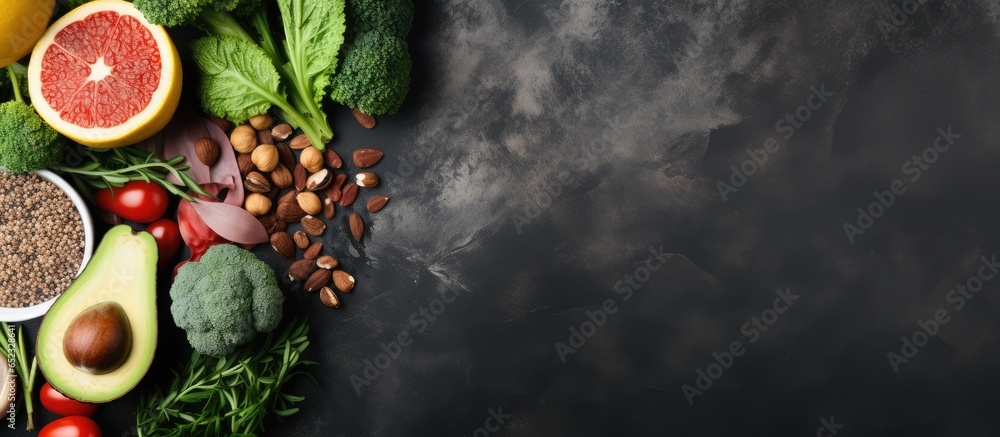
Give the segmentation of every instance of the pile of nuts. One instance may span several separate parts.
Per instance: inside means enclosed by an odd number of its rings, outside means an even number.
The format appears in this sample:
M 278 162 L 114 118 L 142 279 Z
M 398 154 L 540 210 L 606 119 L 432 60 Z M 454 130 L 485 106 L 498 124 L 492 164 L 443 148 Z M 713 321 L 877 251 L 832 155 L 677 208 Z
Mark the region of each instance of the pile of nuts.
M 252 117 L 247 124 L 234 127 L 224 120 L 212 118 L 230 137 L 247 193 L 243 207 L 258 219 L 270 235 L 271 246 L 282 257 L 294 261 L 288 271 L 289 280 L 304 282 L 306 292 L 319 292 L 322 303 L 335 308 L 341 305 L 335 290 L 349 294 L 356 280 L 345 271 L 337 269 L 339 262 L 332 256 L 324 253 L 324 243 L 312 241 L 311 237 L 321 237 L 327 229 L 327 222 L 336 216 L 337 204 L 342 208 L 350 208 L 364 189 L 378 186 L 379 178 L 374 172 L 361 171 L 348 183 L 348 173 L 337 173 L 345 166 L 339 155 L 329 147 L 321 153 L 304 134 L 294 135 L 294 130 L 289 124 L 275 124 L 270 114 Z M 213 165 L 218 158 L 219 145 L 210 138 L 201 138 L 196 143 L 197 156 L 207 165 Z M 384 154 L 379 150 L 367 148 L 354 151 L 353 162 L 358 169 L 368 169 L 379 162 Z M 360 243 L 364 237 L 365 221 L 357 212 L 349 214 L 348 232 Z M 370 198 L 365 205 L 368 213 L 376 213 L 386 206 L 389 197 L 378 195 Z M 288 225 L 298 224 L 302 229 L 290 235 Z M 297 261 L 297 249 L 303 252 Z

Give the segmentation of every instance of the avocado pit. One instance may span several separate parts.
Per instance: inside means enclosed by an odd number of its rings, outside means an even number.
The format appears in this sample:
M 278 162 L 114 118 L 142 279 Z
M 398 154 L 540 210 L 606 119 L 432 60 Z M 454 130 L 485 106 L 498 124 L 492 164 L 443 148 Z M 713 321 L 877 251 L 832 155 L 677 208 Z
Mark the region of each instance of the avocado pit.
M 63 339 L 63 352 L 68 362 L 77 369 L 95 375 L 107 374 L 119 368 L 127 358 L 132 344 L 132 334 L 127 315 L 119 303 L 110 301 L 97 304 L 81 312 L 68 326 Z

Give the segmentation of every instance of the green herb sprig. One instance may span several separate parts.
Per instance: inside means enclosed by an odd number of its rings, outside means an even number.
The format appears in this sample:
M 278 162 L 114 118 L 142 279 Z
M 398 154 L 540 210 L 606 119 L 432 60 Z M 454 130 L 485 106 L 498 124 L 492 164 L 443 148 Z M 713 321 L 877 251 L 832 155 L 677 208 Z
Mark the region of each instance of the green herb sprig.
M 30 431 L 34 429 L 33 416 L 33 395 L 35 384 L 35 378 L 37 371 L 37 357 L 31 356 L 29 367 L 28 360 L 29 356 L 25 344 L 25 336 L 23 326 L 18 325 L 15 352 L 14 350 L 15 370 L 20 380 L 20 384 L 23 402 L 25 407 L 27 430 Z M 5 350 L 11 342 L 9 335 L 10 331 L 9 325 L 5 322 L 0 322 L 0 339 Z
M 164 187 L 167 191 L 190 201 L 196 200 L 185 191 L 167 180 L 168 175 L 174 175 L 187 189 L 206 196 L 211 196 L 185 173 L 191 168 L 184 164 L 185 156 L 178 156 L 166 161 L 156 158 L 153 153 L 132 146 L 107 150 L 91 149 L 88 154 L 86 162 L 76 167 L 60 165 L 52 167 L 52 169 L 67 175 L 73 180 L 74 184 L 88 200 L 93 201 L 94 190 L 119 188 L 129 181 L 142 181 L 156 183 Z
M 301 357 L 308 344 L 308 321 L 294 321 L 279 334 L 269 333 L 265 339 L 245 345 L 229 356 L 217 358 L 193 352 L 183 370 L 174 373 L 174 379 L 166 392 L 157 389 L 142 396 L 136 415 L 137 431 L 140 437 L 213 435 L 254 435 L 263 429 L 263 421 L 270 412 L 284 418 L 295 414 L 300 410 L 292 405 L 305 399 L 280 390 L 295 375 L 311 375 L 298 369 L 302 366 L 318 364 Z

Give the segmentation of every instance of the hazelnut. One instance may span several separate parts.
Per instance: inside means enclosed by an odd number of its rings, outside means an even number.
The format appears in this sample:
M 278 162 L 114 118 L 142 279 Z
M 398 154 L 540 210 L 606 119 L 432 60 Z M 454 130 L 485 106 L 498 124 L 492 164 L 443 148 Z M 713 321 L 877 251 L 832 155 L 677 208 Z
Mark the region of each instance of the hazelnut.
M 324 163 L 325 162 L 323 154 L 319 150 L 314 147 L 308 147 L 303 149 L 300 155 L 300 162 L 305 169 L 312 173 L 316 173 L 323 169 Z
M 279 156 L 275 145 L 265 144 L 257 147 L 252 153 L 252 161 L 258 169 L 264 172 L 270 172 L 274 170 L 279 163 Z
M 269 213 L 272 206 L 272 202 L 266 195 L 258 193 L 251 193 L 245 197 L 244 207 L 248 212 L 257 217 L 263 216 Z
M 275 186 L 279 188 L 283 189 L 287 188 L 291 186 L 293 182 L 293 177 L 291 173 L 285 165 L 279 163 L 271 173 L 271 179 Z
M 257 137 L 256 132 L 251 125 L 244 124 L 235 128 L 230 136 L 230 138 L 233 148 L 240 153 L 252 153 L 257 146 Z
M 271 116 L 265 113 L 250 118 L 249 122 L 254 129 L 259 130 L 266 130 L 271 128 L 273 124 L 273 120 Z
M 306 214 L 312 215 L 316 215 L 322 212 L 323 208 L 323 204 L 318 195 L 313 192 L 302 192 L 297 195 L 296 199 L 299 206 Z

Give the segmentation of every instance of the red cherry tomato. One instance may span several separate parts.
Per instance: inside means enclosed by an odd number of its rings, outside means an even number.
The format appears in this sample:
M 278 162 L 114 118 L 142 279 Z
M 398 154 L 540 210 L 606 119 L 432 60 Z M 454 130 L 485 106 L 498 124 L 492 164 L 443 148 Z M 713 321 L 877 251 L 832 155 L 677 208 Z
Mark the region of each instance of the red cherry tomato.
M 52 413 L 62 416 L 89 416 L 97 410 L 98 406 L 94 404 L 83 403 L 69 398 L 56 390 L 47 382 L 43 384 L 39 394 L 40 399 L 43 406 Z
M 43 427 L 39 433 L 38 437 L 102 437 L 102 432 L 96 423 L 88 417 L 82 416 L 69 416 L 54 421 Z
M 148 183 L 144 181 L 130 181 L 122 187 L 111 189 L 102 189 L 95 194 L 95 201 L 101 209 L 115 214 L 125 219 L 140 223 L 150 223 L 162 217 L 167 210 L 169 199 L 167 192 L 163 187 L 155 183 Z
M 156 239 L 158 250 L 158 266 L 162 268 L 170 264 L 174 259 L 179 251 L 181 244 L 181 234 L 177 223 L 170 219 L 166 218 L 162 218 L 151 223 L 146 230 Z

